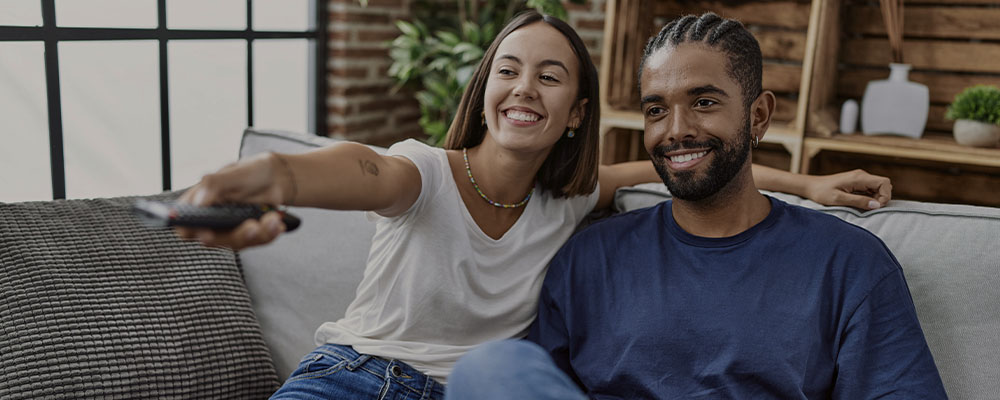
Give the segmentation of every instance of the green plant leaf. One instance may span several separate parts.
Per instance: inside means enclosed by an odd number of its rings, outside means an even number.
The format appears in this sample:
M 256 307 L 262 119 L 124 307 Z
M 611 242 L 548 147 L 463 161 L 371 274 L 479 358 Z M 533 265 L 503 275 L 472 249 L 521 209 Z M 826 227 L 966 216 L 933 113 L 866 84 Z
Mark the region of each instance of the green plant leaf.
M 456 70 L 456 78 L 459 85 L 464 88 L 469 82 L 473 73 L 474 73 L 476 67 L 472 65 L 467 65 L 462 67 L 461 67 Z
M 475 43 L 479 43 L 481 35 L 479 26 L 471 21 L 465 21 L 462 26 L 463 35 L 467 42 Z
M 403 20 L 397 20 L 396 25 L 404 35 L 411 36 L 409 37 L 419 38 L 421 35 L 420 31 L 415 25 Z
M 446 31 L 439 31 L 435 34 L 445 45 L 453 47 L 454 46 L 461 42 L 461 38 L 456 34 L 452 32 Z
M 493 41 L 497 34 L 496 24 L 489 22 L 482 27 L 483 35 L 482 40 L 479 44 L 484 47 Z
M 476 45 L 472 43 L 467 42 L 463 42 L 454 46 L 452 50 L 453 54 L 460 55 L 464 53 L 473 52 L 477 52 L 482 53 L 482 50 Z
M 429 92 L 425 91 L 420 91 L 415 93 L 415 97 L 421 105 L 430 109 L 435 109 L 440 108 L 442 104 L 439 97 L 435 96 Z
M 391 42 L 391 46 L 397 48 L 407 48 L 409 49 L 421 47 L 423 44 L 419 38 L 412 37 L 410 36 L 402 35 L 397 37 Z
M 441 57 L 434 60 L 427 65 L 427 69 L 432 70 L 445 70 L 450 66 L 455 63 L 455 60 L 448 58 Z
M 451 94 L 445 82 L 435 79 L 424 79 L 423 82 L 425 87 L 434 95 L 442 99 L 447 98 Z M 435 104 L 443 104 L 443 100 L 442 100 Z

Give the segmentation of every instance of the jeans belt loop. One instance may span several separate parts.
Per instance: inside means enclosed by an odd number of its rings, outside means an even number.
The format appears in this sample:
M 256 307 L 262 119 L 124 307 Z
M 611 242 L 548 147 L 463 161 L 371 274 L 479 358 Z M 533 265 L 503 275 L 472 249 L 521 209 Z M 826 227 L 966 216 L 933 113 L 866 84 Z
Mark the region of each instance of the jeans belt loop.
M 347 370 L 352 372 L 359 367 L 372 358 L 372 355 L 362 354 L 357 358 L 349 363 L 346 367 Z

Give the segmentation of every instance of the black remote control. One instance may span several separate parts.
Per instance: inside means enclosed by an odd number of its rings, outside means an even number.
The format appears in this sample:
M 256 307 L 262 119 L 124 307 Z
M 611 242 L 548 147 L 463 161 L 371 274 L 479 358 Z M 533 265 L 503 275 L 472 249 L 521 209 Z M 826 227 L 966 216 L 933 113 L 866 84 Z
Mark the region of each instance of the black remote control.
M 133 211 L 145 225 L 158 228 L 178 226 L 185 227 L 207 228 L 217 230 L 231 230 L 249 218 L 258 219 L 269 211 L 276 211 L 280 214 L 288 232 L 295 230 L 301 224 L 300 219 L 282 209 L 264 205 L 238 204 L 217 205 L 204 207 L 180 203 L 155 201 L 140 199 L 133 204 Z

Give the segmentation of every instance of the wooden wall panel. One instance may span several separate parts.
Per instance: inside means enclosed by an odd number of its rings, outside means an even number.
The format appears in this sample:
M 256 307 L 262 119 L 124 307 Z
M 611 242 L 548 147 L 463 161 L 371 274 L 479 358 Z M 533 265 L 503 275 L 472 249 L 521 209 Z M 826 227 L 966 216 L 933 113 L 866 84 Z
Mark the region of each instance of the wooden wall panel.
M 695 2 L 661 1 L 655 2 L 654 14 L 658 16 L 665 15 L 673 17 L 688 14 L 700 14 L 707 11 L 712 11 L 724 17 L 737 19 L 746 24 L 762 25 L 804 30 L 808 27 L 809 19 L 810 5 L 809 1 L 799 1 L 780 0 L 776 1 L 747 1 L 740 4 L 730 1 L 699 1 Z
M 903 59 L 915 69 L 923 69 L 962 72 L 997 72 L 1000 67 L 1000 45 L 993 43 L 985 43 L 904 39 L 903 48 Z M 892 62 L 890 47 L 887 39 L 849 39 L 843 42 L 841 61 L 854 65 L 885 66 Z
M 965 7 L 905 6 L 904 11 L 904 36 L 929 38 L 1000 39 L 1000 8 Z M 854 5 L 847 8 L 844 28 L 846 32 L 878 35 L 885 36 L 886 34 L 879 7 L 875 5 L 863 6 Z
M 797 100 L 789 97 L 778 95 L 776 98 L 776 106 L 772 121 L 789 122 L 793 121 L 795 118 L 797 110 Z
M 762 85 L 764 89 L 785 93 L 797 93 L 801 84 L 802 68 L 800 65 L 781 64 L 765 62 L 763 66 L 763 74 Z
M 802 62 L 804 56 L 806 44 L 806 36 L 801 32 L 778 30 L 759 30 L 753 33 L 760 45 L 763 59 L 776 59 Z

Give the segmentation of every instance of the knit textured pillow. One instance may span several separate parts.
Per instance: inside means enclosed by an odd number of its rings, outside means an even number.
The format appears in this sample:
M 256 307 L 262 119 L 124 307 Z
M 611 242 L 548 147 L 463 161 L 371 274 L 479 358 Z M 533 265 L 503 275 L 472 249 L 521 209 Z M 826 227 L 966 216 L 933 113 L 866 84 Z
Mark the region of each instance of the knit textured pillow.
M 0 399 L 95 398 L 266 398 L 280 385 L 243 281 L 237 256 L 229 250 L 211 249 L 180 240 L 169 231 L 145 229 L 131 215 L 129 198 L 0 204 Z

